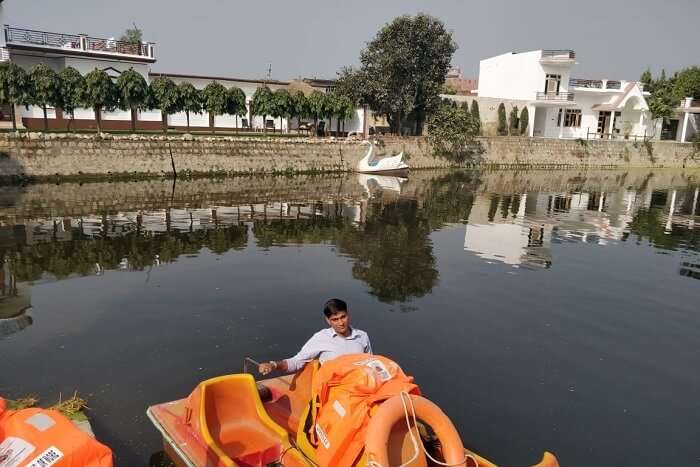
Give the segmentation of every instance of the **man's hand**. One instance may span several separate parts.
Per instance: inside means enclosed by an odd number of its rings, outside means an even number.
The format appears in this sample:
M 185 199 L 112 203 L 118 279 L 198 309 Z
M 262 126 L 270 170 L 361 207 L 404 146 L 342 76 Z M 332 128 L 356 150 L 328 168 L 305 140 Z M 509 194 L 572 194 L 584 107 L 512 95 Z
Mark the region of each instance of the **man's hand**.
M 258 370 L 260 374 L 264 376 L 268 374 L 278 367 L 277 362 L 273 361 L 268 362 L 260 364 Z

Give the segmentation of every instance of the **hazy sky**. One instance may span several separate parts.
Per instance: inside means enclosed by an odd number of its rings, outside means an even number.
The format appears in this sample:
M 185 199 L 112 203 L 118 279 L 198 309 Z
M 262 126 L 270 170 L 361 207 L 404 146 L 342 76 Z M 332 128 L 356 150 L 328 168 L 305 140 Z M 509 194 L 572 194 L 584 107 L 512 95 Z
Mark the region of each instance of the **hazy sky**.
M 5 22 L 13 26 L 68 33 L 84 33 L 99 37 L 118 36 L 134 22 L 144 31 L 144 39 L 157 43 L 154 71 L 254 78 L 264 77 L 271 63 L 273 79 L 288 79 L 300 76 L 333 77 L 340 66 L 357 64 L 360 50 L 382 25 L 401 14 L 429 13 L 443 20 L 452 32 L 459 46 L 452 63 L 462 68 L 466 77 L 478 77 L 478 60 L 505 52 L 538 49 L 575 49 L 579 63 L 572 74 L 578 78 L 636 79 L 648 65 L 657 73 L 662 68 L 672 71 L 700 62 L 699 38 L 700 0 L 583 0 L 444 0 L 258 1 L 210 0 L 189 1 L 175 0 L 4 0 Z

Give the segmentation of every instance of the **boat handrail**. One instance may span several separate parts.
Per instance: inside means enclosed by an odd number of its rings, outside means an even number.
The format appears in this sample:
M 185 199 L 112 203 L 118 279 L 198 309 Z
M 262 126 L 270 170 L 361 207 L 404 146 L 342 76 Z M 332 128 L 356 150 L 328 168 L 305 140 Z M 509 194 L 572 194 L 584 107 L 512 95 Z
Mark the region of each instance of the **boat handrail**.
M 248 369 L 248 365 L 250 364 L 254 365 L 255 368 L 258 368 L 261 364 L 252 358 L 253 357 L 248 357 L 248 356 L 244 358 L 243 362 L 243 366 L 242 373 L 251 373 Z

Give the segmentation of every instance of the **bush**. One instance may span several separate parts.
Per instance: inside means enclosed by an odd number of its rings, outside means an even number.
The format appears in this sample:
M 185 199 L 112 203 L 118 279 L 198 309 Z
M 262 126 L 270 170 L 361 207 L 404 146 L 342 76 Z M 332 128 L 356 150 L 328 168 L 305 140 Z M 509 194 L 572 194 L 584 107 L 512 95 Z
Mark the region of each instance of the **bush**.
M 503 103 L 500 103 L 498 107 L 498 125 L 497 130 L 499 135 L 506 136 L 508 133 L 505 106 Z
M 479 107 L 478 103 L 476 99 L 474 99 L 471 104 L 471 113 L 472 121 L 475 126 L 477 135 L 481 135 L 481 123 Z
M 519 133 L 518 126 L 519 121 L 518 116 L 518 107 L 514 106 L 511 110 L 509 114 L 509 134 L 516 137 Z
M 434 154 L 458 162 L 462 162 L 475 153 L 474 137 L 476 134 L 476 128 L 470 113 L 463 107 L 458 108 L 443 102 L 435 112 L 430 117 L 427 125 L 429 142 L 433 148 Z
M 520 117 L 520 135 L 527 135 L 528 131 L 529 119 L 529 112 L 527 107 L 523 107 Z

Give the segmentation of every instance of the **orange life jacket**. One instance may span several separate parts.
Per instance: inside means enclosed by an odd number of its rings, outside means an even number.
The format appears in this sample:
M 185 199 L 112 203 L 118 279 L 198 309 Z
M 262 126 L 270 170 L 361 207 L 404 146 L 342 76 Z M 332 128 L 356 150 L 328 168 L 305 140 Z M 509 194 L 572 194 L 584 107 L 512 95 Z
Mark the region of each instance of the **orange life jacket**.
M 96 467 L 112 467 L 112 453 L 110 449 L 80 430 L 69 420 L 57 411 L 37 408 L 31 408 L 20 410 L 6 410 L 4 399 L 0 398 L 0 467 L 71 467 L 75 466 Z
M 312 388 L 312 414 L 314 422 L 309 431 L 309 436 L 316 449 L 316 459 L 320 466 L 344 467 L 353 465 L 362 452 L 365 440 L 365 434 L 373 407 L 385 400 L 404 391 L 413 394 L 419 395 L 420 391 L 417 385 L 413 383 L 413 378 L 406 375 L 396 363 L 385 357 L 367 354 L 350 354 L 338 357 L 323 364 L 315 377 Z

